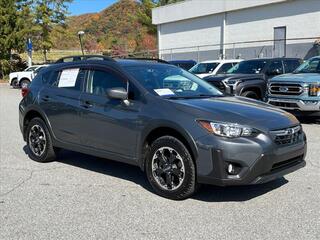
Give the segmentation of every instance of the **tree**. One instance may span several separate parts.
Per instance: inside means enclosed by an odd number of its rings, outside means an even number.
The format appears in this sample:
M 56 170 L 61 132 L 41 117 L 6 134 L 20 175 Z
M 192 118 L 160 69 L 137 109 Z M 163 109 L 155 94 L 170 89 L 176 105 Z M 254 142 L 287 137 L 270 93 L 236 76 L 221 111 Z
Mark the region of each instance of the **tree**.
M 29 15 L 30 15 L 29 0 L 0 0 L 0 56 L 1 74 L 7 74 L 10 70 L 10 63 L 9 61 L 11 57 L 12 49 L 18 52 L 22 52 L 25 48 L 26 42 L 26 36 L 29 31 L 28 23 L 30 19 Z
M 73 2 L 71 0 L 33 0 L 32 8 L 33 8 L 34 19 L 35 23 L 33 29 L 35 36 L 35 44 L 37 48 L 43 51 L 44 56 L 44 60 L 47 61 L 47 52 L 52 48 L 53 44 L 51 40 L 51 33 L 54 26 L 65 26 L 66 17 L 67 11 L 67 3 Z
M 156 25 L 155 27 L 152 23 L 152 8 L 169 4 L 179 2 L 184 0 L 139 0 L 140 7 L 140 11 L 138 13 L 138 18 L 141 23 L 142 24 L 148 28 L 148 32 L 151 34 L 155 34 L 156 32 Z

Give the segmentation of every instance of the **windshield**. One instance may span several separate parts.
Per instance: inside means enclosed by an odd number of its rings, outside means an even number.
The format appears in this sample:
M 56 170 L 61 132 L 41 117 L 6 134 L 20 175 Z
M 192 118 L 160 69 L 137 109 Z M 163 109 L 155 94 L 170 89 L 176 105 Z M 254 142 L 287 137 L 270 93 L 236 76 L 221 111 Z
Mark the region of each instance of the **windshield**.
M 311 59 L 307 61 L 298 67 L 294 72 L 295 73 L 320 73 L 320 58 L 315 58 L 317 59 Z
M 227 71 L 227 73 L 234 74 L 238 73 L 239 74 L 256 74 L 261 73 L 267 62 L 262 60 L 252 60 L 248 61 L 243 61 L 239 63 Z
M 220 63 L 199 63 L 197 64 L 190 69 L 189 71 L 194 74 L 201 74 L 210 73 L 214 71 L 219 64 Z
M 128 72 L 148 90 L 152 93 L 159 96 L 170 98 L 188 98 L 203 97 L 220 96 L 224 94 L 203 80 L 184 70 L 180 68 L 173 66 L 162 64 L 164 65 L 154 65 L 134 66 L 126 68 Z

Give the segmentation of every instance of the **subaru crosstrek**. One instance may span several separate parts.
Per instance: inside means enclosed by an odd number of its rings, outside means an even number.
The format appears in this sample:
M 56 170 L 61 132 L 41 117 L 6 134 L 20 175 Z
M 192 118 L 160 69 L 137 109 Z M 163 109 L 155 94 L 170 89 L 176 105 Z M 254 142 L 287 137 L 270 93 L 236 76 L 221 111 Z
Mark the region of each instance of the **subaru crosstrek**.
M 71 63 L 55 64 L 41 71 L 27 88 L 22 89 L 23 98 L 19 106 L 20 116 L 20 126 L 24 139 L 27 143 L 30 158 L 40 162 L 45 162 L 54 160 L 59 149 L 67 149 L 109 159 L 136 165 L 146 172 L 147 177 L 155 192 L 162 196 L 173 199 L 183 199 L 192 195 L 201 183 L 224 186 L 231 185 L 245 185 L 263 183 L 273 180 L 305 166 L 306 138 L 300 123 L 293 115 L 264 103 L 242 97 L 227 96 L 211 85 L 192 74 L 175 66 L 155 61 L 129 60 L 87 60 Z

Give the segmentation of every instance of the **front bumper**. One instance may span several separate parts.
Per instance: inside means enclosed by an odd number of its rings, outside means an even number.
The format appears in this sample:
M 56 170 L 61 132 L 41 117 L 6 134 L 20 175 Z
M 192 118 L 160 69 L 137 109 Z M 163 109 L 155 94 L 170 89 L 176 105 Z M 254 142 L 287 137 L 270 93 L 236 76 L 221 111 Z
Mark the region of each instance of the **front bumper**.
M 256 139 L 241 139 L 220 141 L 210 145 L 210 136 L 205 137 L 197 141 L 199 154 L 197 161 L 197 175 L 199 183 L 211 184 L 221 186 L 258 184 L 268 182 L 283 176 L 299 169 L 306 165 L 305 159 L 307 147 L 304 132 L 299 142 L 293 145 L 283 147 L 279 147 L 267 136 L 262 134 Z M 227 167 L 229 163 L 241 165 L 241 170 L 235 175 L 230 175 L 227 171 Z
M 314 112 L 319 111 L 320 113 L 320 101 L 316 100 L 308 100 L 292 99 L 272 98 L 271 97 L 268 99 L 268 103 L 277 107 L 287 110 L 293 110 Z

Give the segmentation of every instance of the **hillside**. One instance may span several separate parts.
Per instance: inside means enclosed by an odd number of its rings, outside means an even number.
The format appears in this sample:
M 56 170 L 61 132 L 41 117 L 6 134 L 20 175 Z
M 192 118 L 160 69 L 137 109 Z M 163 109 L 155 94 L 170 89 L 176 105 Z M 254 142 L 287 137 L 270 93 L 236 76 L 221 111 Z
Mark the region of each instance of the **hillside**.
M 52 35 L 53 48 L 63 50 L 72 50 L 80 48 L 77 32 L 81 30 L 85 31 L 84 42 L 85 49 L 88 51 L 99 51 L 112 50 L 114 54 L 121 54 L 127 51 L 151 50 L 156 48 L 156 37 L 152 34 L 148 34 L 146 27 L 142 26 L 137 17 L 140 7 L 135 0 L 120 0 L 120 1 L 98 13 L 75 16 L 69 17 L 67 20 L 67 25 L 65 29 L 59 28 L 55 28 Z

